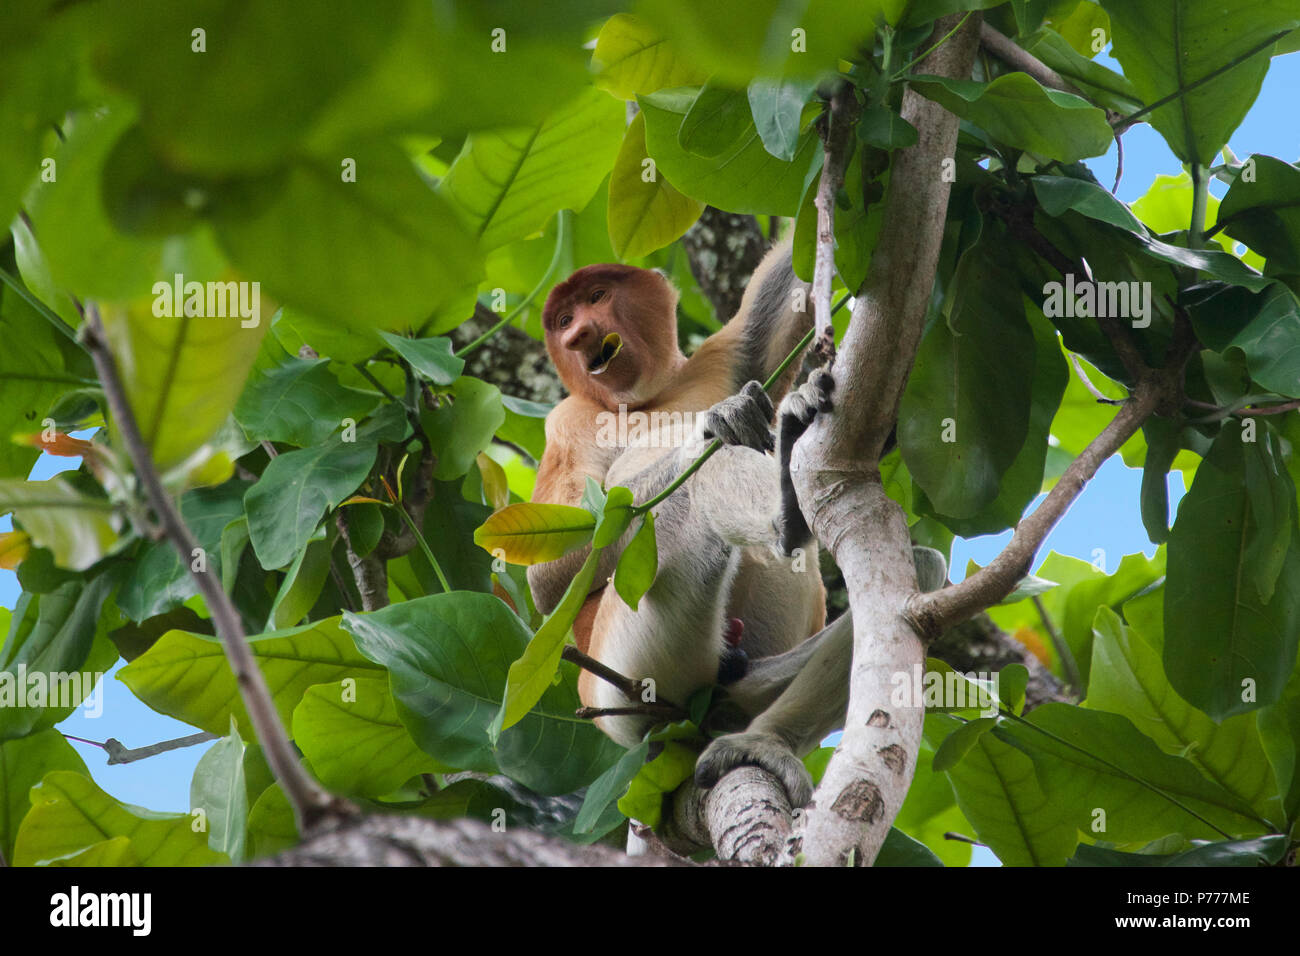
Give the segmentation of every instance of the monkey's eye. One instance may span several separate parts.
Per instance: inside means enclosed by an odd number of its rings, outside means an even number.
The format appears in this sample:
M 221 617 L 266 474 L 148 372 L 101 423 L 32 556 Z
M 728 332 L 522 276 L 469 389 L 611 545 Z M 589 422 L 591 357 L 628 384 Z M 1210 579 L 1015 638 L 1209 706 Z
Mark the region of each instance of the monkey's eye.
M 567 327 L 571 322 L 572 316 L 568 314 L 561 316 L 558 322 L 558 327 L 562 329 Z
M 593 305 L 598 302 L 605 296 L 605 290 L 601 289 L 597 289 L 591 294 L 590 301 Z

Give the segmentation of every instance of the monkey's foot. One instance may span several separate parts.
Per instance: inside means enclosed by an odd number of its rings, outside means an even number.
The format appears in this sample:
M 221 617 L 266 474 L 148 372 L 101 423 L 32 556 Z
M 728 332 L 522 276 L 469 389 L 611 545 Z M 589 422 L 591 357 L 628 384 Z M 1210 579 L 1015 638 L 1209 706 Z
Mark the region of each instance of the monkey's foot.
M 724 445 L 743 446 L 762 452 L 772 451 L 775 445 L 770 425 L 773 413 L 772 401 L 758 381 L 751 381 L 744 386 L 740 393 L 717 403 L 704 413 L 704 438 L 718 438 Z
M 801 435 L 811 423 L 818 412 L 829 412 L 832 408 L 831 396 L 834 386 L 833 375 L 825 368 L 820 368 L 811 372 L 806 382 L 788 395 L 782 403 L 780 413 L 783 426 L 787 424 L 793 429 L 796 436 Z
M 745 732 L 723 736 L 712 741 L 700 756 L 695 769 L 695 782 L 703 789 L 711 788 L 729 771 L 740 766 L 758 766 L 775 776 L 782 784 L 794 808 L 804 807 L 812 799 L 813 783 L 808 771 L 783 740 L 774 734 Z

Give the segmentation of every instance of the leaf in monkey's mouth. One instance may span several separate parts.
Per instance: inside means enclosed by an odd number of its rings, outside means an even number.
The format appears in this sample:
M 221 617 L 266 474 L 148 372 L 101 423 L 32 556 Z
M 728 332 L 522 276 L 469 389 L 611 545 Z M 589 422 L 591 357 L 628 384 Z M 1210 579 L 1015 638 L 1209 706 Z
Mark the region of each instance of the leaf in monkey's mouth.
M 610 363 L 620 352 L 623 345 L 620 334 L 612 332 L 605 336 L 599 352 L 589 365 L 589 372 L 593 375 L 598 375 L 604 372 Z

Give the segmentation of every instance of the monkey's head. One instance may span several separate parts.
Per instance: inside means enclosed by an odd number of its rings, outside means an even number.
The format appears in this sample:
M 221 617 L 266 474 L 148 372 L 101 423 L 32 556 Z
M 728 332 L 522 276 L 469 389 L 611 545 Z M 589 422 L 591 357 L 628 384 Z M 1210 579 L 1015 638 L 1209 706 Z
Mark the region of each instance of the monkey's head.
M 543 324 L 548 352 L 565 387 L 573 394 L 583 395 L 613 410 L 620 402 L 634 407 L 652 400 L 671 380 L 685 360 L 677 343 L 676 307 L 678 294 L 669 281 L 657 272 L 618 264 L 601 264 L 582 268 L 552 290 L 543 309 Z

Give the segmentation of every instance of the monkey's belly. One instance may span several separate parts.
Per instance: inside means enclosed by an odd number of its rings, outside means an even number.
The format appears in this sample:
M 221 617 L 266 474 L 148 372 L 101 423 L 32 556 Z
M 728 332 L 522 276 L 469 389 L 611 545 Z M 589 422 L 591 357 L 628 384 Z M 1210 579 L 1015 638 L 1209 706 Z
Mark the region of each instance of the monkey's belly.
M 751 660 L 782 653 L 792 648 L 823 627 L 825 619 L 825 589 L 820 576 L 817 545 L 813 543 L 794 559 L 780 557 L 764 546 L 744 549 L 736 576 L 731 585 L 727 607 L 728 616 L 740 619 L 745 626 L 741 647 Z
M 781 559 L 764 547 L 733 553 L 725 569 L 718 567 L 714 573 L 731 578 L 729 586 L 719 589 L 711 601 L 693 603 L 680 600 L 681 594 L 700 593 L 698 587 L 664 573 L 642 600 L 638 612 L 627 607 L 612 587 L 603 592 L 593 631 L 604 638 L 594 641 L 590 653 L 604 664 L 641 685 L 641 699 L 632 701 L 617 688 L 585 671 L 579 677 L 579 693 L 584 705 L 605 709 L 626 707 L 652 700 L 663 700 L 684 707 L 693 693 L 716 682 L 730 618 L 739 618 L 744 627 L 740 646 L 752 660 L 790 649 L 821 628 L 825 616 L 824 593 L 814 545 L 808 551 L 804 570 L 795 570 L 790 559 Z M 598 727 L 623 746 L 635 746 L 655 720 L 647 715 L 621 715 L 597 719 Z

